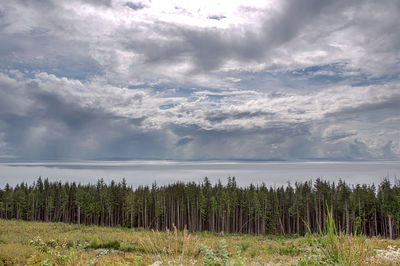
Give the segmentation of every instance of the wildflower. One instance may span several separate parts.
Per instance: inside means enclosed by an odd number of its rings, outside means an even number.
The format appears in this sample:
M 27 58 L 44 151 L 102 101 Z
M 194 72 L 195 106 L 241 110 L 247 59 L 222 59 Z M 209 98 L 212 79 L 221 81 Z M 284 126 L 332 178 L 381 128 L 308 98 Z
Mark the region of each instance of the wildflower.
M 376 250 L 376 257 L 383 260 L 397 262 L 395 261 L 400 261 L 400 248 L 397 248 L 396 250 L 396 246 L 391 246 L 390 244 L 387 248 L 387 250 Z

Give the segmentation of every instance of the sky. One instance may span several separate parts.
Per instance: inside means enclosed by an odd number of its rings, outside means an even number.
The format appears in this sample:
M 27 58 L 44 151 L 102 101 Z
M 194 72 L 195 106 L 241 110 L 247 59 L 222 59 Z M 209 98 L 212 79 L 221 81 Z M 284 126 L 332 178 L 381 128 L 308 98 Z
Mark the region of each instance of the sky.
M 258 185 L 264 184 L 268 186 L 287 186 L 289 181 L 293 186 L 296 182 L 306 182 L 318 179 L 338 183 L 340 178 L 350 185 L 362 184 L 379 185 L 384 180 L 389 180 L 394 184 L 398 184 L 400 175 L 400 164 L 396 161 L 340 161 L 330 162 L 310 161 L 306 162 L 302 161 L 291 162 L 283 161 L 278 162 L 264 161 L 195 161 L 149 160 L 137 160 L 133 161 L 91 161 L 69 162 L 28 162 L 0 163 L 0 187 L 4 188 L 7 184 L 14 186 L 23 183 L 28 185 L 35 184 L 39 176 L 52 182 L 74 182 L 84 184 L 96 184 L 101 177 L 108 184 L 113 180 L 118 183 L 125 178 L 127 185 L 140 186 L 151 186 L 155 181 L 157 185 L 166 185 L 176 182 L 189 182 L 202 183 L 206 176 L 212 184 L 217 184 L 219 180 L 223 184 L 227 184 L 228 177 L 235 177 L 239 186 L 245 187 L 251 184 Z
M 400 160 L 400 1 L 343 0 L 333 1 L 308 0 L 244 1 L 235 0 L 217 1 L 157 0 L 143 1 L 109 0 L 15 0 L 0 2 L 0 161 L 131 160 L 135 159 L 212 160 Z

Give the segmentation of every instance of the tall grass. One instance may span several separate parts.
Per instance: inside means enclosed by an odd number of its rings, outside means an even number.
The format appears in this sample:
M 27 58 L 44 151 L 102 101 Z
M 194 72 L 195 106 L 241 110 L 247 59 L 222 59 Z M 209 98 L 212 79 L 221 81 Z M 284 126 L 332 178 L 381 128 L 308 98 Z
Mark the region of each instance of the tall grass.
M 60 265 L 152 265 L 244 265 L 290 265 L 297 261 L 299 265 L 363 265 L 367 264 L 378 265 L 397 265 L 400 241 L 375 238 L 367 238 L 361 235 L 353 236 L 347 235 L 335 226 L 330 212 L 327 221 L 327 229 L 325 234 L 302 237 L 274 236 L 261 236 L 229 234 L 222 235 L 211 233 L 190 233 L 186 230 L 182 231 L 174 230 L 165 232 L 137 230 L 122 228 L 114 228 L 56 223 L 45 223 L 14 221 L 0 219 L 0 265 L 32 265 L 49 264 Z M 372 251 L 377 249 L 377 255 L 373 256 Z M 389 245 L 394 248 L 388 250 Z
M 313 256 L 306 256 L 305 258 L 298 261 L 298 265 L 318 265 L 322 264 L 335 265 L 364 265 L 373 254 L 374 252 L 373 248 L 367 244 L 367 237 L 360 233 L 358 234 L 352 235 L 339 229 L 338 231 L 332 212 L 328 207 L 327 209 L 326 232 L 312 236 L 316 251 Z

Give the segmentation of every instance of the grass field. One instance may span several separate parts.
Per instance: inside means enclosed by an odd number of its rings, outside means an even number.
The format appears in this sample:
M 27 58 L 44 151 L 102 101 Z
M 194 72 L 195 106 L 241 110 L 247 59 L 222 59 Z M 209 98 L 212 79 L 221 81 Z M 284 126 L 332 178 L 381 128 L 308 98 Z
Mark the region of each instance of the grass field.
M 327 235 L 309 235 L 305 237 L 267 236 L 237 235 L 223 235 L 208 233 L 193 233 L 185 231 L 157 232 L 133 229 L 101 227 L 59 223 L 46 223 L 0 220 L 0 265 L 18 264 L 39 265 L 257 265 L 277 265 L 322 265 L 327 264 L 352 265 L 400 265 L 400 240 L 371 239 L 361 236 L 351 237 L 328 230 Z

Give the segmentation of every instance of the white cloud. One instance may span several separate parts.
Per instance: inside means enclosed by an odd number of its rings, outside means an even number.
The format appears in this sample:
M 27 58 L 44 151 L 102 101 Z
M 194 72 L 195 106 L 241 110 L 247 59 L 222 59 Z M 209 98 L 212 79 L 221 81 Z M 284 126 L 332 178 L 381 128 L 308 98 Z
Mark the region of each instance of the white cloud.
M 198 158 L 236 156 L 260 158 L 339 157 L 369 158 L 396 157 L 400 152 L 398 117 L 400 38 L 399 4 L 390 0 L 384 5 L 371 1 L 349 1 L 323 2 L 311 0 L 287 1 L 129 1 L 116 0 L 94 1 L 44 1 L 8 1 L 0 10 L 0 79 L 2 148 L 20 157 L 28 147 L 35 149 L 26 156 L 35 157 L 115 156 L 119 148 L 123 156 Z M 27 139 L 34 139 L 37 145 L 32 147 Z M 144 152 L 140 150 L 146 144 L 152 147 Z
M 47 152 L 49 143 L 63 142 L 68 146 L 76 146 L 76 151 L 89 151 L 88 158 L 96 153 L 107 154 L 110 147 L 101 142 L 106 138 L 118 142 L 133 138 L 146 138 L 147 142 L 162 138 L 162 145 L 151 150 L 156 154 L 158 150 L 168 154 L 167 157 L 180 158 L 187 156 L 194 158 L 235 156 L 233 157 L 272 158 L 322 157 L 327 156 L 346 157 L 346 152 L 355 158 L 380 158 L 383 148 L 387 146 L 385 156 L 397 154 L 399 143 L 398 139 L 399 126 L 392 124 L 393 120 L 379 120 L 384 116 L 398 113 L 398 107 L 391 102 L 400 98 L 396 83 L 385 86 L 374 85 L 362 87 L 341 86 L 313 92 L 284 93 L 278 96 L 258 91 L 222 90 L 215 91 L 194 89 L 187 96 L 179 96 L 177 89 L 160 93 L 152 88 L 132 89 L 105 84 L 100 80 L 82 82 L 78 80 L 57 77 L 46 73 L 37 73 L 35 77 L 18 80 L 3 74 L 0 81 L 7 91 L 13 91 L 11 98 L 15 104 L 2 116 L 4 137 L 2 141 L 11 147 L 20 141 L 21 148 Z M 140 150 L 128 150 L 123 153 L 127 156 L 140 156 Z M 12 122 L 6 117 L 8 112 L 16 121 Z M 24 132 L 22 136 L 15 135 L 15 131 Z M 371 113 L 375 114 L 377 120 L 372 120 Z M 73 156 L 69 153 L 57 156 Z M 390 151 L 387 145 L 390 140 Z M 15 151 L 16 156 L 22 155 Z

